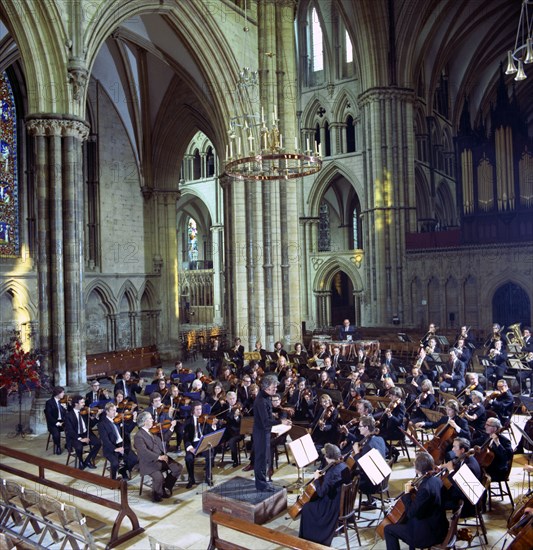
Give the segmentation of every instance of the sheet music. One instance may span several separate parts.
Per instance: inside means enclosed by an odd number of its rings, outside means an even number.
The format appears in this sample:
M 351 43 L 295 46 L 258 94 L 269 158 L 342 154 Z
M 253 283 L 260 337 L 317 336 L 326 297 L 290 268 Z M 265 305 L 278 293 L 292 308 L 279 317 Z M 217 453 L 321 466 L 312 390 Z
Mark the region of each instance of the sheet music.
M 377 449 L 372 449 L 357 460 L 359 466 L 369 478 L 372 484 L 377 485 L 382 482 L 385 478 L 391 474 L 392 470 Z
M 477 503 L 485 491 L 483 484 L 476 478 L 470 469 L 466 464 L 462 466 L 453 477 L 454 482 L 473 505 Z
M 277 435 L 278 436 L 282 435 L 286 433 L 291 430 L 291 425 L 279 424 L 272 426 L 271 431 L 273 433 Z
M 288 444 L 297 464 L 298 468 L 302 468 L 315 461 L 319 456 L 311 436 L 310 434 L 307 434 L 293 441 Z

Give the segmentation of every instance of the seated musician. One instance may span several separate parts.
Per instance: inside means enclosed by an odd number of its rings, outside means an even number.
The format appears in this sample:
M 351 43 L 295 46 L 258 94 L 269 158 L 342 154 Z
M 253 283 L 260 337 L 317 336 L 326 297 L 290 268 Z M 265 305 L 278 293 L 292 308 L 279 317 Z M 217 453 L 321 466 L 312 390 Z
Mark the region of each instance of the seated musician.
M 485 433 L 476 438 L 472 441 L 472 445 L 483 447 L 486 443 L 485 447 L 494 454 L 493 460 L 485 469 L 486 473 L 490 476 L 492 481 L 503 481 L 507 479 L 509 468 L 509 464 L 513 459 L 513 451 L 510 439 L 498 432 L 502 428 L 502 424 L 499 419 L 492 417 L 488 417 L 485 423 Z
M 470 394 L 471 403 L 467 405 L 467 409 L 464 416 L 467 420 L 472 433 L 473 433 L 473 437 L 477 437 L 484 431 L 486 416 L 486 411 L 483 402 L 483 394 L 474 389 Z
M 360 419 L 364 417 L 372 417 L 373 409 L 372 405 L 368 400 L 362 399 L 357 402 L 356 411 L 359 416 L 350 421 L 346 424 L 339 425 L 339 431 L 341 435 L 341 441 L 339 445 L 342 450 L 343 454 L 348 454 L 352 449 L 353 443 L 360 441 L 363 439 L 358 428 Z
M 382 365 L 386 365 L 391 375 L 395 382 L 397 382 L 398 376 L 400 373 L 400 366 L 399 362 L 392 358 L 392 349 L 386 349 L 384 359 Z
M 533 395 L 533 339 L 531 336 L 531 332 L 529 327 L 523 327 L 523 346 L 520 351 L 526 354 L 526 355 L 523 361 L 529 368 L 529 370 L 517 370 L 516 379 L 519 385 L 521 395 Z M 529 389 L 526 381 L 529 379 Z
M 157 387 L 156 391 L 161 395 L 162 403 L 166 400 L 168 401 L 170 397 L 170 391 L 165 378 L 160 378 L 157 383 Z
M 489 395 L 485 402 L 486 411 L 491 411 L 496 414 L 502 423 L 503 424 L 507 423 L 510 419 L 512 414 L 514 403 L 514 399 L 512 394 L 508 387 L 507 383 L 503 378 L 497 382 L 496 391 Z
M 377 396 L 382 397 L 389 397 L 392 389 L 395 388 L 395 384 L 393 380 L 390 378 L 386 378 L 383 382 L 381 387 L 377 390 Z
M 370 362 L 365 352 L 364 348 L 358 346 L 356 357 L 356 369 L 364 367 L 366 371 L 370 378 L 375 379 L 379 377 L 379 372 L 374 372 L 369 370 Z
M 124 400 L 123 392 L 119 390 L 116 394 L 114 403 L 116 407 L 118 413 L 127 413 L 124 415 L 123 422 L 125 434 L 125 438 L 131 443 L 131 433 L 136 425 L 136 420 L 138 413 L 136 404 L 132 402 Z
M 460 333 L 458 336 L 458 340 L 463 338 L 464 344 L 464 345 L 472 350 L 475 345 L 474 339 L 470 336 L 469 331 L 469 327 L 465 326 L 461 326 L 460 329 Z
M 336 387 L 335 383 L 334 383 L 326 370 L 322 370 L 319 375 L 319 379 L 316 386 L 316 389 L 336 389 Z M 327 361 L 329 361 L 329 358 L 327 358 Z
M 234 376 L 231 367 L 228 365 L 223 365 L 219 370 L 219 377 L 217 381 L 222 387 L 226 392 L 233 388 L 234 384 Z
M 299 533 L 300 538 L 329 546 L 333 538 L 338 521 L 340 506 L 340 495 L 343 484 L 350 481 L 349 467 L 341 460 L 341 454 L 339 448 L 335 445 L 326 443 L 324 447 L 324 461 L 327 465 L 327 470 L 324 475 L 319 469 L 315 472 L 314 477 L 315 481 L 322 477 L 322 482 L 314 484 L 316 491 L 316 498 L 305 504 L 302 509 Z
M 356 410 L 358 401 L 362 398 L 361 397 L 358 392 L 356 386 L 350 385 L 347 393 L 343 400 L 342 407 L 348 410 Z
M 159 502 L 164 498 L 170 497 L 175 483 L 179 477 L 183 469 L 182 465 L 172 460 L 167 454 L 164 443 L 159 436 L 153 435 L 150 431 L 153 425 L 153 418 L 149 412 L 144 411 L 138 415 L 137 422 L 138 430 L 134 438 L 134 445 L 137 452 L 139 463 L 140 475 L 149 475 L 152 479 L 152 498 L 154 502 Z
M 244 363 L 244 347 L 241 343 L 241 338 L 234 338 L 234 344 L 230 350 L 229 353 L 232 362 L 236 364 L 237 372 L 240 372 L 243 367 Z
M 350 340 L 355 340 L 356 327 L 351 324 L 349 319 L 344 319 L 343 324 L 339 329 L 338 335 L 338 339 L 341 341 Z
M 430 337 L 428 343 L 426 347 L 426 354 L 431 355 L 435 353 L 437 354 L 441 353 L 441 350 L 435 337 Z
M 80 395 L 75 395 L 72 399 L 72 409 L 66 413 L 64 426 L 66 437 L 67 448 L 75 450 L 78 461 L 78 468 L 83 471 L 85 468 L 94 469 L 97 467 L 92 463 L 101 446 L 100 440 L 90 429 L 88 422 L 88 414 L 81 414 L 88 411 L 85 407 L 85 399 Z M 85 460 L 83 460 L 83 447 L 89 444 L 90 450 Z
M 131 441 L 126 429 L 122 418 L 120 422 L 116 422 L 117 416 L 117 409 L 115 403 L 110 402 L 105 405 L 105 415 L 99 423 L 99 434 L 102 444 L 104 457 L 108 460 L 110 467 L 111 479 L 116 479 L 117 471 L 123 479 L 129 480 L 132 468 L 139 462 L 137 456 L 131 448 Z
M 184 444 L 186 452 L 185 461 L 188 474 L 188 479 L 187 488 L 190 488 L 197 483 L 195 479 L 194 464 L 196 456 L 195 451 L 196 446 L 203 435 L 216 431 L 217 423 L 217 417 L 211 417 L 211 423 L 203 422 L 199 419 L 202 415 L 202 403 L 194 400 L 191 404 L 191 416 L 184 425 Z M 212 455 L 210 460 L 209 451 L 205 451 L 200 455 L 205 458 L 205 478 L 206 482 L 209 486 L 213 485 L 211 474 L 213 457 Z
M 421 386 L 424 381 L 428 379 L 425 374 L 422 373 L 419 367 L 415 364 L 411 370 L 411 375 L 406 378 L 406 383 L 408 387 L 411 386 L 414 391 L 406 390 L 410 393 L 420 394 L 421 390 Z
M 121 380 L 118 380 L 114 387 L 114 395 L 118 390 L 122 390 L 125 399 L 130 400 L 137 404 L 137 399 L 136 394 L 141 393 L 142 389 L 142 381 L 138 384 L 133 380 L 131 375 L 131 371 L 125 371 Z
M 246 415 L 246 411 L 252 410 L 252 399 L 250 389 L 252 383 L 251 378 L 249 374 L 244 374 L 242 378 L 241 383 L 237 390 L 237 400 L 241 403 L 243 408 L 243 411 Z
M 345 361 L 343 357 L 340 352 L 340 347 L 336 345 L 333 348 L 333 352 L 330 358 L 331 362 L 332 371 L 334 374 L 331 378 L 335 378 L 335 375 L 339 375 L 344 368 Z
M 85 402 L 89 405 L 94 403 L 98 403 L 99 401 L 110 400 L 109 391 L 105 388 L 101 388 L 98 380 L 93 380 L 91 383 L 91 390 L 85 396 Z
M 149 412 L 153 419 L 153 424 L 161 424 L 162 436 L 167 444 L 173 436 L 177 420 L 173 419 L 173 408 L 166 412 L 165 407 L 162 403 L 161 393 L 156 392 L 150 393 L 150 404 L 146 411 Z M 164 424 L 168 424 L 168 427 L 163 427 Z
M 484 393 L 484 387 L 480 382 L 478 373 L 469 372 L 465 375 L 466 387 L 464 391 L 464 396 L 463 405 L 467 405 L 471 403 L 471 392 L 475 390 L 483 395 Z
M 218 381 L 212 386 L 212 394 L 207 397 L 207 402 L 211 407 L 210 414 L 217 415 L 227 408 L 226 393 L 221 383 Z
M 443 491 L 444 507 L 449 510 L 453 510 L 457 509 L 460 500 L 464 501 L 462 513 L 462 517 L 468 517 L 475 514 L 475 508 L 465 496 L 454 480 L 454 476 L 463 465 L 467 466 L 479 481 L 482 477 L 482 471 L 480 465 L 473 455 L 467 452 L 472 448 L 470 442 L 464 438 L 458 437 L 453 440 L 452 448 L 453 458 L 439 467 L 439 469 L 446 469 L 449 473 L 447 479 L 451 482 L 451 486 Z
M 472 353 L 470 349 L 466 344 L 465 339 L 461 337 L 457 340 L 457 344 L 455 347 L 457 358 L 462 361 L 467 367 L 472 357 Z
M 421 343 L 421 347 L 425 348 L 430 345 L 430 339 L 434 338 L 436 334 L 436 326 L 434 323 L 430 323 L 427 332 L 421 340 L 420 343 Z
M 324 363 L 323 372 L 326 372 L 330 379 L 330 381 L 334 381 L 336 378 L 336 374 L 337 374 L 332 362 L 332 358 L 331 357 L 327 357 L 324 359 Z
M 430 356 L 428 356 L 425 348 L 420 348 L 418 355 L 417 360 L 415 364 L 428 379 L 435 383 L 438 378 L 438 371 L 434 359 Z
M 327 347 L 325 343 L 320 343 L 319 348 L 318 350 L 310 361 L 312 361 L 318 359 L 323 361 L 325 358 L 330 356 L 330 354 L 327 350 Z M 316 363 L 310 368 L 319 368 Z
M 260 354 L 260 358 L 257 362 L 262 369 L 265 369 L 266 364 L 268 357 L 267 351 L 262 347 L 262 343 L 259 339 L 255 344 L 254 352 Z M 243 370 L 247 371 L 246 366 Z
M 358 459 L 367 453 L 372 449 L 376 449 L 385 459 L 386 455 L 386 445 L 384 439 L 376 433 L 376 429 L 375 420 L 370 416 L 364 416 L 359 421 L 359 431 L 362 437 L 362 441 L 353 443 L 353 457 L 357 463 Z M 376 507 L 372 499 L 372 494 L 379 490 L 380 484 L 376 485 L 372 483 L 366 474 L 361 468 L 357 467 L 360 476 L 359 489 L 367 498 L 361 504 L 368 509 Z
M 403 395 L 403 391 L 399 388 L 394 387 L 389 390 L 389 395 L 390 403 L 380 416 L 379 423 L 380 434 L 386 442 L 393 440 L 404 439 L 404 435 L 399 428 L 403 427 L 406 409 L 402 401 Z M 389 455 L 397 457 L 399 453 L 395 448 L 388 444 Z
M 295 410 L 294 420 L 302 422 L 306 421 L 310 422 L 314 416 L 314 394 L 312 389 L 307 386 L 307 382 L 305 378 L 299 378 L 297 382 L 297 388 L 289 398 L 287 401 L 287 405 Z
M 435 422 L 425 421 L 416 423 L 416 428 L 433 428 L 438 434 L 439 428 L 449 425 L 454 428 L 456 436 L 464 438 L 468 440 L 471 438 L 467 420 L 459 416 L 460 407 L 458 402 L 454 400 L 448 400 L 445 405 L 446 415 Z M 446 446 L 443 452 L 447 453 L 451 450 L 452 444 L 451 440 Z
M 181 372 L 183 368 L 183 362 L 179 360 L 175 360 L 174 370 L 171 371 L 170 376 L 171 380 L 177 378 L 178 376 Z
M 163 405 L 169 407 L 169 415 L 171 409 L 172 411 L 171 420 L 176 420 L 176 423 L 174 427 L 174 432 L 176 435 L 176 450 L 180 449 L 181 444 L 183 437 L 183 428 L 182 419 L 186 415 L 182 412 L 182 408 L 188 399 L 180 395 L 179 388 L 175 383 L 170 386 L 170 391 L 162 400 Z
M 164 369 L 161 367 L 157 367 L 156 370 L 154 377 L 151 383 L 152 384 L 158 384 L 160 380 L 165 380 L 165 376 Z
M 192 381 L 190 389 L 190 393 L 199 395 L 198 396 L 198 400 L 205 402 L 207 398 L 206 392 L 203 387 L 203 383 L 198 379 L 196 379 Z
M 443 372 L 441 376 L 442 380 L 439 387 L 442 392 L 448 392 L 452 387 L 456 393 L 460 393 L 465 386 L 466 365 L 458 359 L 455 349 L 451 349 L 449 353 L 450 359 L 445 372 Z
M 506 349 L 506 341 L 502 340 L 501 333 L 501 327 L 498 323 L 494 323 L 492 327 L 492 332 L 488 336 L 486 341 L 484 347 L 490 349 L 494 349 L 496 341 L 502 341 L 502 349 Z
M 285 376 L 288 370 L 290 370 L 290 366 L 288 360 L 285 356 L 280 356 L 277 360 L 273 369 L 272 369 L 275 374 L 277 374 L 280 379 Z
M 501 378 L 502 380 L 507 368 L 508 353 L 503 348 L 503 344 L 502 340 L 496 340 L 494 343 L 494 347 L 489 350 L 489 357 L 490 364 L 486 369 L 485 375 L 488 382 L 492 383 L 494 387 Z
M 433 458 L 429 453 L 421 452 L 416 455 L 415 464 L 415 470 L 418 475 L 424 477 L 418 486 L 413 499 L 408 482 L 405 493 L 401 498 L 406 509 L 407 519 L 404 523 L 393 523 L 384 527 L 386 550 L 400 550 L 399 540 L 403 541 L 411 548 L 426 548 L 442 542 L 446 536 L 448 529 L 448 523 L 441 498 L 442 482 L 439 478 L 430 475 L 435 466 Z
M 295 344 L 294 349 L 295 347 L 293 354 L 290 354 L 294 357 L 294 362 L 298 363 L 298 365 L 303 365 L 305 366 L 307 364 L 308 356 L 307 352 L 303 350 L 303 345 L 299 342 Z
M 351 383 L 350 387 L 354 387 L 358 395 L 362 398 L 364 398 L 366 394 L 366 389 L 365 382 L 369 382 L 369 378 L 366 374 L 364 367 L 358 369 L 360 370 L 356 370 L 348 375 L 348 379 L 350 379 Z
M 274 350 L 273 352 L 276 358 L 276 360 L 283 356 L 286 359 L 288 359 L 288 355 L 285 349 L 283 349 L 283 345 L 281 341 L 277 341 L 274 345 Z
M 238 457 L 238 443 L 243 437 L 240 433 L 240 429 L 242 414 L 242 404 L 237 401 L 237 394 L 231 391 L 226 394 L 227 403 L 227 407 L 223 413 L 219 417 L 224 424 L 225 431 L 220 444 L 226 443 L 227 447 L 229 447 L 233 464 L 232 466 L 236 468 L 239 464 Z
M 432 410 L 436 408 L 436 402 L 433 385 L 430 380 L 426 379 L 422 383 L 420 387 L 420 392 L 418 395 L 412 394 L 409 395 L 410 400 L 406 405 L 406 406 L 410 413 L 410 421 L 415 424 L 419 422 L 424 422 L 428 420 L 422 408 Z
M 65 395 L 65 391 L 63 387 L 58 386 L 53 388 L 52 393 L 52 397 L 46 401 L 44 412 L 48 430 L 52 438 L 54 446 L 54 453 L 59 456 L 62 453 L 61 442 L 61 433 L 64 429 L 64 422 L 67 411 L 61 402 Z
M 220 344 L 218 337 L 213 337 L 211 342 L 211 346 L 208 354 L 208 358 L 207 369 L 209 373 L 213 378 L 217 378 L 219 369 L 221 365 L 222 359 Z
M 324 393 L 320 396 L 319 405 L 315 411 L 314 417 L 311 423 L 311 434 L 316 448 L 320 455 L 323 447 L 327 443 L 337 444 L 339 436 L 337 428 L 338 420 L 338 411 L 334 405 L 330 396 Z
M 383 363 L 380 368 L 380 381 L 383 382 L 386 378 L 390 378 L 396 383 L 398 382 L 398 378 L 396 374 L 392 371 L 390 367 Z

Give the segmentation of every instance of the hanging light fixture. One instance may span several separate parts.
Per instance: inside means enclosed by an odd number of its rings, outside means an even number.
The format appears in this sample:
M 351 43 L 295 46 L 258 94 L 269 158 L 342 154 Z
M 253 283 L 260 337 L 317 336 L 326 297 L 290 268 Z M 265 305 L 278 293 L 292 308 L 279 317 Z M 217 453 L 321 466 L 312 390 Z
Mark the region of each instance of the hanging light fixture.
M 529 64 L 533 62 L 533 0 L 523 0 L 519 22 L 515 42 L 514 49 L 508 51 L 508 60 L 505 74 L 516 74 L 514 80 L 518 81 L 525 80 L 527 76 L 524 69 L 524 64 Z
M 237 179 L 262 181 L 300 178 L 318 172 L 322 166 L 322 153 L 320 144 L 314 143 L 314 148 L 308 139 L 303 147 L 300 143 L 297 135 L 294 139 L 294 148 L 286 140 L 281 127 L 277 104 L 273 101 L 272 105 L 262 105 L 259 101 L 259 88 L 260 84 L 258 72 L 245 67 L 240 70 L 236 88 L 234 105 L 249 105 L 248 112 L 235 113 L 229 120 L 228 129 L 229 143 L 226 147 L 225 171 L 227 175 Z M 246 2 L 245 5 L 245 24 L 243 31 L 248 34 Z M 265 54 L 273 65 L 275 53 L 267 52 Z M 247 51 L 247 34 L 245 34 L 244 51 Z M 275 74 L 274 67 L 272 67 L 269 74 Z M 273 93 L 267 97 L 276 97 Z

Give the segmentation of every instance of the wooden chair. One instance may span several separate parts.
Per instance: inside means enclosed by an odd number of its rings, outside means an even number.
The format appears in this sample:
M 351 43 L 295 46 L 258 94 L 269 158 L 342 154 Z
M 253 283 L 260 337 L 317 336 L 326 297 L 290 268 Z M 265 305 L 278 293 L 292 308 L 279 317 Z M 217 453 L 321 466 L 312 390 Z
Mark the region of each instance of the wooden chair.
M 443 542 L 439 544 L 431 546 L 429 550 L 455 550 L 457 541 L 457 529 L 463 505 L 463 501 L 460 499 L 458 508 L 454 512 L 450 520 L 447 534 Z
M 359 485 L 359 476 L 356 476 L 351 483 L 343 484 L 341 491 L 340 502 L 340 508 L 338 520 L 338 525 L 335 533 L 344 532 L 347 550 L 350 550 L 349 537 L 349 529 L 352 528 L 355 532 L 359 545 L 361 545 L 361 542 L 355 516 L 355 501 L 357 496 Z
M 0 479 L 0 496 L 1 494 L 4 509 L 0 515 L 0 527 L 6 527 L 10 524 L 10 520 L 13 520 L 12 526 L 19 526 L 23 524 L 23 519 L 21 512 L 23 508 L 19 498 L 19 488 L 18 484 L 12 481 L 4 479 Z
M 489 511 L 492 511 L 492 498 L 494 497 L 498 498 L 503 501 L 505 496 L 508 496 L 510 500 L 511 506 L 514 507 L 514 504 L 512 494 L 508 482 L 512 467 L 513 460 L 511 459 L 509 460 L 508 469 L 506 473 L 503 480 L 492 480 L 488 490 L 489 504 Z
M 38 543 L 41 544 L 48 533 L 56 545 L 65 538 L 64 534 L 58 530 L 64 523 L 62 518 L 63 512 L 62 507 L 60 502 L 44 494 L 40 494 L 38 505 L 44 528 Z
M 48 451 L 49 447 L 52 442 L 52 437 L 51 433 L 48 433 L 46 448 L 45 450 Z M 64 440 L 65 439 L 65 435 L 64 431 L 61 431 L 60 434 L 60 441 Z
M 77 542 L 81 542 L 86 550 L 90 550 L 96 546 L 93 537 L 93 533 L 106 526 L 106 523 L 98 520 L 90 516 L 84 516 L 77 507 L 68 504 L 64 504 L 64 520 L 65 518 L 64 528 L 70 533 L 66 536 L 72 544 L 72 548 L 78 548 Z
M 19 536 L 29 537 L 41 534 L 43 530 L 39 520 L 43 521 L 40 514 L 39 503 L 41 497 L 39 493 L 30 489 L 28 489 L 21 485 L 18 485 L 16 489 L 18 493 L 18 498 L 24 511 L 25 516 L 23 524 L 18 531 Z M 34 532 L 25 534 L 26 529 L 30 524 Z

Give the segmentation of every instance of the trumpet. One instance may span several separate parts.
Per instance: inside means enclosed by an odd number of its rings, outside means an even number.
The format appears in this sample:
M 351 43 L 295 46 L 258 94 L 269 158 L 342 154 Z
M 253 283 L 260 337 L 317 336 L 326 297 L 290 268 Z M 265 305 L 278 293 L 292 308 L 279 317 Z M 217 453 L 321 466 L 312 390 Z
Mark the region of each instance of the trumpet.
M 492 348 L 489 353 L 489 359 L 493 359 L 498 355 L 500 355 L 500 351 L 499 351 L 494 348 Z

